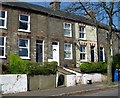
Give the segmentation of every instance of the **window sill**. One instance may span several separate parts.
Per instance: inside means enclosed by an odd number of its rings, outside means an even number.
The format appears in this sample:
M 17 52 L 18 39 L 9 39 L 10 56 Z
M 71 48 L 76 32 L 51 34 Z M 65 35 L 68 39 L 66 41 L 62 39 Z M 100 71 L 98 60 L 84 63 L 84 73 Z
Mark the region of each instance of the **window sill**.
M 87 60 L 80 60 L 80 62 L 87 62 Z
M 1 59 L 6 59 L 6 57 L 4 56 L 0 56 Z
M 28 57 L 19 57 L 22 59 L 30 60 L 30 58 Z
M 64 34 L 64 37 L 68 38 L 72 38 L 72 36 L 65 36 Z
M 8 29 L 5 27 L 1 27 L 0 25 L 0 29 Z
M 85 38 L 78 38 L 81 40 L 88 40 Z
M 66 60 L 72 60 L 72 58 L 63 58 Z
M 26 30 L 18 29 L 19 32 L 25 32 L 30 33 L 32 31 Z

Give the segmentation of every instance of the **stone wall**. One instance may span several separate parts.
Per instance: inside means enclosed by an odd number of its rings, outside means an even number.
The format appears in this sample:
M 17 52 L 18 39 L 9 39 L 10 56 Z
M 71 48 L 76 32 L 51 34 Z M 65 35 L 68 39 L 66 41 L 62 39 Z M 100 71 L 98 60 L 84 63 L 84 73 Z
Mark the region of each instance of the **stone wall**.
M 76 45 L 77 46 L 76 49 L 76 62 L 78 63 L 77 66 L 78 67 L 79 67 L 79 63 L 82 62 L 91 62 L 91 46 L 94 46 L 94 60 L 95 62 L 98 61 L 97 57 L 98 59 L 97 52 L 97 39 L 96 28 L 93 26 L 91 26 L 83 24 L 75 23 L 75 38 L 77 42 Z M 82 61 L 80 61 L 80 48 L 79 50 L 80 45 L 86 45 L 86 60 Z M 85 30 L 84 30 L 86 38 L 87 39 L 80 39 L 79 36 L 79 25 L 84 25 L 85 26 Z
M 107 60 L 107 33 L 110 33 L 106 30 L 104 29 L 100 29 L 99 27 L 98 39 L 99 43 L 99 45 L 97 46 L 105 48 L 104 49 L 105 54 L 104 52 L 105 60 L 106 62 Z M 113 30 L 112 41 L 112 51 L 113 49 L 112 54 L 114 55 L 118 53 L 120 53 L 120 43 L 119 45 L 120 41 L 120 37 L 119 39 L 120 35 L 119 32 L 114 32 Z M 117 36 L 117 34 L 118 34 L 118 35 Z
M 56 86 L 56 75 L 36 75 L 32 76 L 28 76 L 28 90 L 37 90 L 40 89 L 38 90 L 46 89 L 55 88 Z
M 35 62 L 36 60 L 36 40 L 42 40 L 44 43 L 44 54 L 43 61 L 45 62 L 49 60 L 47 59 L 51 59 L 52 51 L 51 52 L 52 42 L 54 41 L 58 41 L 59 43 L 59 58 L 60 62 L 59 63 L 62 67 L 64 64 L 65 63 L 71 61 L 75 61 L 75 56 L 74 44 L 73 47 L 73 59 L 69 60 L 64 60 L 64 43 L 65 41 L 70 42 L 73 44 L 73 39 L 75 34 L 74 33 L 74 23 L 71 21 L 67 21 L 64 19 L 63 19 L 56 17 L 50 16 L 42 13 L 34 12 L 30 10 L 26 10 L 21 8 L 22 9 L 16 8 L 16 9 L 12 7 L 3 6 L 4 9 L 8 12 L 7 15 L 8 15 L 7 20 L 7 29 L 0 29 L 0 35 L 2 36 L 6 36 L 6 56 L 5 60 L 8 60 L 8 56 L 11 52 L 12 53 L 18 54 L 19 47 L 18 46 L 18 39 L 21 38 L 26 38 L 30 40 L 30 57 L 28 60 Z M 22 14 L 29 15 L 30 17 L 30 32 L 20 31 L 18 31 L 19 23 L 19 15 Z M 73 30 L 72 34 L 73 36 L 69 38 L 70 37 L 66 38 L 64 36 L 64 30 L 63 25 L 64 21 L 67 22 L 71 22 L 73 26 Z

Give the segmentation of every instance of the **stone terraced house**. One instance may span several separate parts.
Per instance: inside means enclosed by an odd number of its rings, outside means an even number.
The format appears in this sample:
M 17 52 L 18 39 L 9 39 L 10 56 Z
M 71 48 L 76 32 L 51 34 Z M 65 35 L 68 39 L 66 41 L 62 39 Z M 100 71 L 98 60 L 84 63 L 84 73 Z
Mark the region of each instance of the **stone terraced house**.
M 50 3 L 51 8 L 47 8 L 40 6 L 28 3 L 22 2 L 1 2 L 2 6 L 0 9 L 0 58 L 2 61 L 8 61 L 8 54 L 13 53 L 17 54 L 18 55 L 23 59 L 28 60 L 35 62 L 56 61 L 58 62 L 58 66 L 65 66 L 67 63 L 68 67 L 71 63 L 90 62 L 94 62 L 98 61 L 97 40 L 96 27 L 95 29 L 94 23 L 90 19 L 80 16 L 65 12 L 59 10 L 60 6 L 60 2 L 54 2 Z M 101 29 L 105 29 L 105 25 L 100 25 L 99 28 Z M 104 60 L 104 55 L 103 50 L 100 50 L 102 54 Z M 79 66 L 77 63 L 77 67 Z

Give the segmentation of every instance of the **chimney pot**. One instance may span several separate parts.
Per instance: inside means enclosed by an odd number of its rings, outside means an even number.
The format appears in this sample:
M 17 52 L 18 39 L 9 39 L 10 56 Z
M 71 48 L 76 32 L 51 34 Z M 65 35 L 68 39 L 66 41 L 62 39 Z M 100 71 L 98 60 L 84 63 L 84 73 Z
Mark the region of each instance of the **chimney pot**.
M 53 1 L 55 2 L 50 2 L 50 8 L 54 10 L 60 10 L 60 2 L 58 1 Z

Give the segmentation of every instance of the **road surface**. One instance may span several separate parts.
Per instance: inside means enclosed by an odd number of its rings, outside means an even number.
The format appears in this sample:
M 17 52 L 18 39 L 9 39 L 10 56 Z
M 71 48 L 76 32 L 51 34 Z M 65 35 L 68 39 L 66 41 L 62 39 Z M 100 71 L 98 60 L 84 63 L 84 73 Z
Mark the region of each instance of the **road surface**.
M 107 90 L 100 90 L 100 91 L 88 92 L 84 94 L 79 94 L 79 93 L 75 94 L 71 96 L 118 96 L 118 93 L 120 98 L 120 92 L 119 91 L 120 91 L 120 90 L 118 91 L 118 88 L 111 88 L 111 89 L 107 89 Z M 119 92 L 119 93 L 118 92 Z

